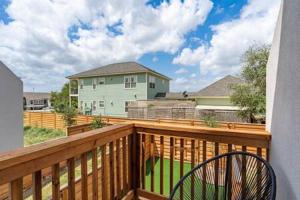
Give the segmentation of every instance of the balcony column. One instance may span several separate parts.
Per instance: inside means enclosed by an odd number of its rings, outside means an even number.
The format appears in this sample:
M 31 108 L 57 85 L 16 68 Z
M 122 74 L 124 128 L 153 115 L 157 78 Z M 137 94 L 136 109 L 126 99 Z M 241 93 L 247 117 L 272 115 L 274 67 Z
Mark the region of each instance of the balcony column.
M 270 156 L 270 161 L 275 171 L 277 178 L 277 199 L 281 200 L 288 199 L 300 199 L 300 146 L 299 148 L 300 140 L 300 36 L 300 0 L 283 0 L 280 11 L 268 63 L 267 68 L 267 107 L 266 126 L 267 130 L 271 132 L 272 138 Z

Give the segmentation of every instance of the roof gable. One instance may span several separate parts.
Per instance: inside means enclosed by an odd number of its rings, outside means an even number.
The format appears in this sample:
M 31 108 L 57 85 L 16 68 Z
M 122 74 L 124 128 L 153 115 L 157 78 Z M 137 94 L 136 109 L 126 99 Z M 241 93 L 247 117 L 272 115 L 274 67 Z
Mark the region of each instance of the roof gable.
M 103 76 L 114 75 L 123 74 L 142 73 L 152 73 L 162 77 L 166 79 L 170 80 L 170 78 L 151 69 L 140 64 L 136 62 L 125 62 L 121 63 L 116 63 L 107 65 L 92 69 L 76 74 L 66 77 L 70 79 L 75 78 L 91 77 L 96 76 Z
M 240 78 L 232 76 L 233 75 L 228 75 L 223 78 L 215 82 L 196 93 L 197 96 L 230 96 L 232 93 L 231 85 L 236 84 L 242 83 L 243 82 Z

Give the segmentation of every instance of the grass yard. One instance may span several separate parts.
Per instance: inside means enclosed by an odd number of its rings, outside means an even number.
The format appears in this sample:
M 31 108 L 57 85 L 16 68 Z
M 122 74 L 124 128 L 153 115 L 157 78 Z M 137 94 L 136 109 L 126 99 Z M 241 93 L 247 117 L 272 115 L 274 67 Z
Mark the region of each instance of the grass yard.
M 164 189 L 163 195 L 168 197 L 170 194 L 169 189 L 170 191 L 170 160 L 168 159 L 164 159 L 164 185 L 163 189 Z M 160 159 L 158 156 L 156 159 L 154 171 L 154 192 L 158 194 L 160 193 Z M 146 190 L 151 191 L 151 163 L 149 158 L 146 163 L 146 180 L 145 187 L 146 185 Z M 174 160 L 174 171 L 173 169 L 174 174 L 173 179 L 174 187 L 180 179 L 180 162 Z M 213 199 L 215 192 L 215 186 L 207 183 L 206 186 L 206 197 L 209 199 Z M 198 195 L 202 193 L 202 181 L 196 177 L 195 178 L 195 192 Z M 189 163 L 184 163 L 184 175 L 190 171 L 191 169 L 191 164 Z M 223 199 L 224 189 L 222 186 L 219 186 L 219 199 Z M 187 182 L 186 188 L 190 188 L 189 182 L 188 184 Z
M 170 184 L 170 160 L 168 159 L 164 159 L 164 194 L 165 196 L 169 196 Z M 155 193 L 160 193 L 160 158 L 156 158 L 156 161 L 154 171 L 154 181 L 155 185 L 154 190 Z M 150 159 L 148 159 L 146 165 L 146 180 L 145 187 L 146 185 L 146 190 L 151 191 L 151 176 Z M 173 169 L 174 175 L 173 179 L 174 183 L 174 187 L 176 184 L 180 179 L 180 162 L 174 160 L 174 171 Z M 189 163 L 184 163 L 184 174 L 185 174 L 191 170 L 191 164 Z
M 58 138 L 66 136 L 66 133 L 62 131 L 53 129 L 41 128 L 33 127 L 29 126 L 25 126 L 24 129 L 24 144 L 25 146 L 29 146 L 35 144 L 44 142 L 49 140 Z

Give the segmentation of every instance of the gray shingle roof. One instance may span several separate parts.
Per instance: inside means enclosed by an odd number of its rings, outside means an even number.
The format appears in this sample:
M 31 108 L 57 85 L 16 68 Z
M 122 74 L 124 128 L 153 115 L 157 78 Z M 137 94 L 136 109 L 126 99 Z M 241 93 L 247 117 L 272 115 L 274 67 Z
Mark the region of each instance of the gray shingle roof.
M 24 97 L 28 100 L 43 99 L 50 99 L 51 95 L 50 93 L 38 92 L 24 92 L 23 94 L 23 98 Z
M 231 85 L 236 84 L 243 83 L 243 82 L 240 78 L 232 76 L 233 75 L 228 75 L 223 78 L 215 82 L 208 86 L 196 93 L 196 96 L 230 96 L 232 93 Z
M 138 73 L 149 72 L 160 76 L 166 79 L 170 80 L 172 79 L 168 77 L 155 71 L 136 62 L 125 62 L 121 63 L 116 63 L 107 65 L 92 69 L 79 73 L 66 77 L 70 79 L 75 78 L 81 78 L 86 77 L 101 76 L 113 75 L 122 74 L 127 74 Z

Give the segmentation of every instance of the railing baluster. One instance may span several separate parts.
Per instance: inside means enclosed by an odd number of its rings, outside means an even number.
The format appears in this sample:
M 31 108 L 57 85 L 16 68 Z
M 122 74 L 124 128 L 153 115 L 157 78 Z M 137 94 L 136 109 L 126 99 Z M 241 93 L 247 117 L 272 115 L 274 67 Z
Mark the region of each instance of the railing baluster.
M 184 177 L 183 176 L 184 170 L 184 140 L 182 137 L 180 140 L 180 178 Z M 182 200 L 183 198 L 183 186 L 181 183 L 180 188 L 180 199 Z
M 172 192 L 173 188 L 173 177 L 174 161 L 174 138 L 172 137 L 170 137 L 170 193 Z
M 93 187 L 92 190 L 93 196 L 92 194 L 93 200 L 98 200 L 98 153 L 97 148 L 96 148 L 92 150 L 92 183 Z
M 207 174 L 206 169 L 206 165 L 204 165 L 203 168 L 203 173 L 202 188 L 202 199 L 206 199 L 206 180 Z M 207 158 L 206 155 L 207 142 L 205 141 L 203 141 L 202 151 L 203 153 L 202 157 L 203 161 L 202 159 L 203 162 L 206 161 Z
M 52 166 L 52 199 L 55 200 L 59 200 L 60 198 L 60 170 L 59 163 L 58 163 Z
M 23 177 L 22 177 L 20 178 L 19 178 L 10 182 L 10 199 L 13 200 L 23 200 Z
M 41 200 L 42 198 L 42 173 L 40 169 L 39 171 L 37 171 L 32 174 L 32 178 L 33 200 Z
M 150 152 L 151 150 L 150 154 L 151 158 L 151 192 L 154 192 L 154 172 L 155 162 L 154 143 L 154 135 L 151 135 L 151 147 Z
M 195 140 L 191 140 L 191 168 L 192 170 L 195 166 Z M 195 179 L 194 172 L 191 177 L 191 200 L 194 200 L 194 192 L 195 188 L 194 183 Z
M 164 190 L 164 136 L 160 136 L 160 194 L 163 194 Z
M 116 142 L 116 180 L 117 184 L 116 182 L 117 188 L 117 199 L 120 199 L 121 197 L 121 174 L 120 169 L 121 171 L 120 164 L 121 164 L 120 157 L 120 139 L 117 139 Z
M 219 196 L 219 160 L 216 160 L 215 163 L 214 170 L 215 172 L 214 177 L 215 193 L 215 200 L 218 200 Z M 215 156 L 218 156 L 219 154 L 219 143 L 215 142 Z
M 133 156 L 131 152 L 133 147 L 133 137 L 132 133 L 129 137 L 128 135 L 128 166 L 132 166 L 133 161 L 133 157 L 131 156 Z M 132 178 L 133 176 L 131 167 L 128 167 L 128 188 L 129 190 L 132 189 Z
M 243 155 L 242 158 L 242 170 L 241 168 L 242 172 L 241 170 L 242 176 L 242 199 L 244 199 L 246 194 L 246 167 L 247 163 L 246 156 Z M 247 146 L 242 146 L 242 151 L 245 152 L 247 151 Z
M 122 163 L 123 167 L 123 193 L 127 193 L 127 171 L 128 173 L 127 168 L 128 163 L 127 160 L 127 148 L 126 137 L 123 137 L 122 140 L 122 159 L 123 165 Z
M 102 194 L 102 200 L 108 199 L 107 198 L 107 179 L 106 172 L 107 174 L 106 167 L 107 169 L 106 164 L 106 145 L 102 145 L 104 146 L 101 146 L 101 178 Z
M 87 153 L 83 153 L 81 156 L 81 194 L 82 200 L 86 200 L 88 197 L 88 193 L 87 186 L 88 188 L 87 181 Z
M 257 184 L 256 182 L 257 188 L 257 199 L 260 199 L 261 197 L 261 190 L 262 178 L 262 174 L 261 172 L 262 166 L 260 162 L 257 162 L 257 181 L 256 179 Z M 257 155 L 260 157 L 262 157 L 262 150 L 261 148 L 257 148 Z
M 74 158 L 69 158 L 67 162 L 68 166 L 68 200 L 75 200 L 75 162 Z
M 231 157 L 228 157 L 229 160 L 228 161 L 229 166 L 227 166 L 228 168 L 228 175 L 227 173 L 228 181 L 228 194 L 227 192 L 228 199 L 231 199 L 232 197 L 232 161 Z M 228 144 L 228 152 L 232 152 L 232 144 Z
M 146 168 L 145 153 L 146 145 L 145 134 L 142 134 L 142 146 L 141 144 L 142 152 L 142 160 L 141 175 L 142 185 L 142 189 L 145 189 L 145 184 L 146 172 Z
M 110 199 L 113 200 L 115 197 L 115 174 L 114 169 L 115 171 L 114 156 L 114 142 L 110 142 L 109 145 L 109 155 L 110 171 Z

